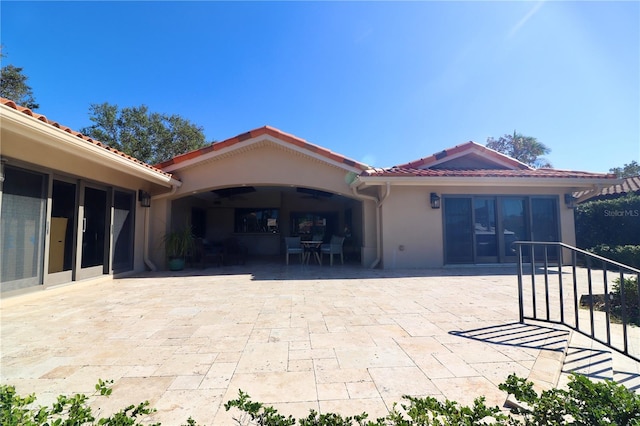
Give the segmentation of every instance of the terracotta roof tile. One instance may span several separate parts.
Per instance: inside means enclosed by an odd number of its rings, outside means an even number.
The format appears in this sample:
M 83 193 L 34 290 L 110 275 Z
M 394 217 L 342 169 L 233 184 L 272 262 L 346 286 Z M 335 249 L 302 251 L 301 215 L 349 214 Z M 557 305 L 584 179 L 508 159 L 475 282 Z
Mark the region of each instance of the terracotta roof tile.
M 489 177 L 533 178 L 600 178 L 615 179 L 615 175 L 611 174 L 593 173 L 588 172 L 551 169 L 504 170 L 500 169 L 492 170 L 487 169 L 465 170 L 427 169 L 422 169 L 397 167 L 382 169 L 372 169 L 362 174 L 364 176 L 387 177 Z
M 4 105 L 34 118 L 42 122 L 64 131 L 77 137 L 89 143 L 102 148 L 114 154 L 124 158 L 139 165 L 143 166 L 156 172 L 167 176 L 171 176 L 171 174 L 137 159 L 125 153 L 111 147 L 71 129 L 47 118 L 46 116 L 34 112 L 28 108 L 18 105 L 13 101 L 9 99 L 0 97 L 0 104 Z
M 403 164 L 395 166 L 399 168 L 414 169 L 419 169 L 426 168 L 440 160 L 466 151 L 475 150 L 483 153 L 484 156 L 492 157 L 496 160 L 508 164 L 517 169 L 524 169 L 522 170 L 532 169 L 531 167 L 521 162 L 475 142 L 470 141 L 447 149 L 423 158 Z
M 357 168 L 363 171 L 368 170 L 369 166 L 341 155 L 322 147 L 308 142 L 302 139 L 269 126 L 264 126 L 241 134 L 223 141 L 215 143 L 206 147 L 177 156 L 171 159 L 154 166 L 159 168 L 163 168 L 193 159 L 213 151 L 218 151 L 232 146 L 247 140 L 264 135 L 268 135 L 283 141 L 297 147 L 299 147 L 322 156 L 326 158 L 348 166 Z
M 621 183 L 609 186 L 604 188 L 598 192 L 594 191 L 582 191 L 575 194 L 577 198 L 587 197 L 583 201 L 588 201 L 609 199 L 627 195 L 631 193 L 635 193 L 640 195 L 640 176 L 626 177 Z

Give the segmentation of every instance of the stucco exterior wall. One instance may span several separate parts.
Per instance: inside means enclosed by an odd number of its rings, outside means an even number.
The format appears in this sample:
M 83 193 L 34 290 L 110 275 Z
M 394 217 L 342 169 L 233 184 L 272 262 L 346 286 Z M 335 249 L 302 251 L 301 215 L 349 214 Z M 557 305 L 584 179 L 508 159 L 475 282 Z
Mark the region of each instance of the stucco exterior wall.
M 442 266 L 443 261 L 442 252 L 442 225 L 441 210 L 432 210 L 429 204 L 429 197 L 430 191 L 424 188 L 412 187 L 400 187 L 392 186 L 389 195 L 385 200 L 382 207 L 382 221 L 383 265 L 385 269 L 436 267 Z
M 345 211 L 350 210 L 353 240 L 363 262 L 373 262 L 376 256 L 376 237 L 375 204 L 365 200 L 366 207 L 353 193 L 346 180 L 348 170 L 327 160 L 304 154 L 269 141 L 262 141 L 247 147 L 237 149 L 215 158 L 174 170 L 174 177 L 182 181 L 182 186 L 168 200 L 167 211 L 155 212 L 156 204 L 152 205 L 156 221 L 167 220 L 175 229 L 190 224 L 191 210 L 195 206 L 206 211 L 206 239 L 210 242 L 218 242 L 232 236 L 247 244 L 250 255 L 270 255 L 283 253 L 283 238 L 292 234 L 291 214 L 302 212 L 336 212 L 338 223 L 334 233 L 341 234 L 346 224 Z M 273 208 L 279 210 L 279 234 L 267 235 L 234 233 L 234 213 L 236 208 Z M 203 201 L 210 190 L 242 186 L 275 188 L 273 192 L 266 193 L 258 192 L 237 197 Z M 296 186 L 315 189 L 335 194 L 330 198 L 312 198 L 296 192 Z M 161 235 L 167 231 L 156 226 L 154 230 L 154 240 L 161 240 Z
M 177 198 L 195 191 L 209 190 L 215 188 L 248 185 L 256 186 L 260 185 L 267 186 L 271 185 L 298 186 L 324 190 L 348 196 L 352 195 L 350 188 L 345 181 L 346 171 L 331 164 L 267 142 L 263 142 L 251 146 L 245 149 L 240 149 L 194 166 L 176 170 L 176 174 L 184 183 L 173 198 Z
M 382 219 L 383 265 L 384 269 L 407 268 L 425 268 L 442 267 L 444 263 L 443 209 L 432 209 L 430 205 L 430 193 L 435 192 L 441 197 L 448 195 L 509 195 L 530 196 L 541 195 L 558 197 L 558 212 L 562 242 L 572 245 L 575 243 L 575 231 L 573 211 L 564 205 L 564 193 L 571 192 L 571 188 L 518 188 L 514 187 L 492 188 L 479 187 L 405 186 L 392 186 L 389 194 L 382 206 Z

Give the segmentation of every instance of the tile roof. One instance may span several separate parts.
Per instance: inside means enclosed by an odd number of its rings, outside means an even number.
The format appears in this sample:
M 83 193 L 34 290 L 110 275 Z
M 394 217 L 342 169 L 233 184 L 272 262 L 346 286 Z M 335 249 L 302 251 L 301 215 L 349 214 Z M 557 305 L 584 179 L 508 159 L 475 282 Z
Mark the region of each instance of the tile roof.
M 574 194 L 577 198 L 581 198 L 585 197 L 583 201 L 588 201 L 608 199 L 624 196 L 631 193 L 640 194 L 640 176 L 626 177 L 621 183 L 606 187 L 599 191 L 584 191 Z
M 0 104 L 1 104 L 25 114 L 51 126 L 64 131 L 81 139 L 86 142 L 102 148 L 116 156 L 122 157 L 134 163 L 166 176 L 170 176 L 172 175 L 154 166 L 150 165 L 127 154 L 111 147 L 99 141 L 93 139 L 79 132 L 73 130 L 54 121 L 50 120 L 45 116 L 34 112 L 28 108 L 18 105 L 13 101 L 6 98 L 0 97 Z
M 517 160 L 473 141 L 464 143 L 423 158 L 407 163 L 395 166 L 396 168 L 409 169 L 419 169 L 426 168 L 447 158 L 450 158 L 458 154 L 464 153 L 465 151 L 474 152 L 480 152 L 483 156 L 509 165 L 516 169 L 531 170 L 531 167 Z
M 299 147 L 339 163 L 362 170 L 362 172 L 371 168 L 367 165 L 356 161 L 317 145 L 308 142 L 302 139 L 269 126 L 264 126 L 211 145 L 177 156 L 171 159 L 156 165 L 156 167 L 163 168 L 200 157 L 210 152 L 213 152 L 228 148 L 249 139 L 255 138 L 264 135 L 268 135 L 290 144 L 294 146 Z
M 524 170 L 484 169 L 463 170 L 429 169 L 422 169 L 398 167 L 393 167 L 382 169 L 371 169 L 363 173 L 362 176 L 383 177 L 479 177 L 539 178 L 597 178 L 616 179 L 615 174 L 592 173 L 588 172 L 551 169 L 528 169 Z

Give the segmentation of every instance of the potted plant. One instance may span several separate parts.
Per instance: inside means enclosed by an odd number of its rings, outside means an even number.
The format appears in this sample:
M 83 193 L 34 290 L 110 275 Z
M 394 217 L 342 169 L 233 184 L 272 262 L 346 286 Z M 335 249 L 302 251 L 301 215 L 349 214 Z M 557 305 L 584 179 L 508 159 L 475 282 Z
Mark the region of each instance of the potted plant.
M 187 255 L 193 253 L 194 245 L 194 236 L 190 227 L 183 228 L 185 229 L 170 232 L 163 237 L 163 240 L 168 261 L 168 266 L 171 271 L 178 271 L 183 269 L 185 265 L 185 259 Z

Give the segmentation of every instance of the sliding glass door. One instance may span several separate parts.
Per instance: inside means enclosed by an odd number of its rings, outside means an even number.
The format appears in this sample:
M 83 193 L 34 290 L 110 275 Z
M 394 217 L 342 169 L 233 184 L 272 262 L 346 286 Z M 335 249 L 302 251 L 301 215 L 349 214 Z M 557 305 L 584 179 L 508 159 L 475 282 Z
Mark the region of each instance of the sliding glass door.
M 499 243 L 497 230 L 498 230 L 496 214 L 496 201 L 495 197 L 482 197 L 473 199 L 474 208 L 473 215 L 473 221 L 475 241 L 475 262 L 498 262 L 498 249 Z
M 512 242 L 519 241 L 530 240 L 528 228 L 527 200 L 523 197 L 515 197 L 513 198 L 504 198 L 500 199 L 501 215 L 501 230 L 500 234 L 502 237 L 502 253 L 500 261 L 505 262 L 513 262 L 517 261 L 517 250 Z
M 133 269 L 134 249 L 134 219 L 135 197 L 134 193 L 115 190 L 113 198 L 113 234 L 112 251 L 113 265 L 112 270 L 116 273 L 126 271 Z
M 473 252 L 473 232 L 472 203 L 470 198 L 444 198 L 445 224 L 445 233 L 446 237 L 445 244 L 445 255 L 447 263 L 473 263 L 474 259 Z
M 48 175 L 10 166 L 3 166 L 2 201 L 0 212 L 0 235 L 2 235 L 2 244 L 0 252 L 0 288 L 2 292 L 16 290 L 42 284 L 43 279 L 46 197 L 48 182 Z
M 104 188 L 84 185 L 81 192 L 80 203 L 80 245 L 79 249 L 80 267 L 78 273 L 78 279 L 83 279 L 103 274 L 107 272 L 107 260 L 105 255 L 109 239 L 106 238 L 109 228 L 108 217 L 108 191 Z
M 71 180 L 54 179 L 52 183 L 51 202 L 51 214 L 49 228 L 49 247 L 47 285 L 69 282 L 73 279 L 73 268 L 75 255 L 76 223 L 78 206 L 77 197 L 77 184 Z
M 558 241 L 559 232 L 558 213 L 558 197 L 495 196 L 445 196 L 443 206 L 444 210 L 445 256 L 445 264 L 516 262 L 518 253 L 512 242 L 529 240 L 540 241 Z

